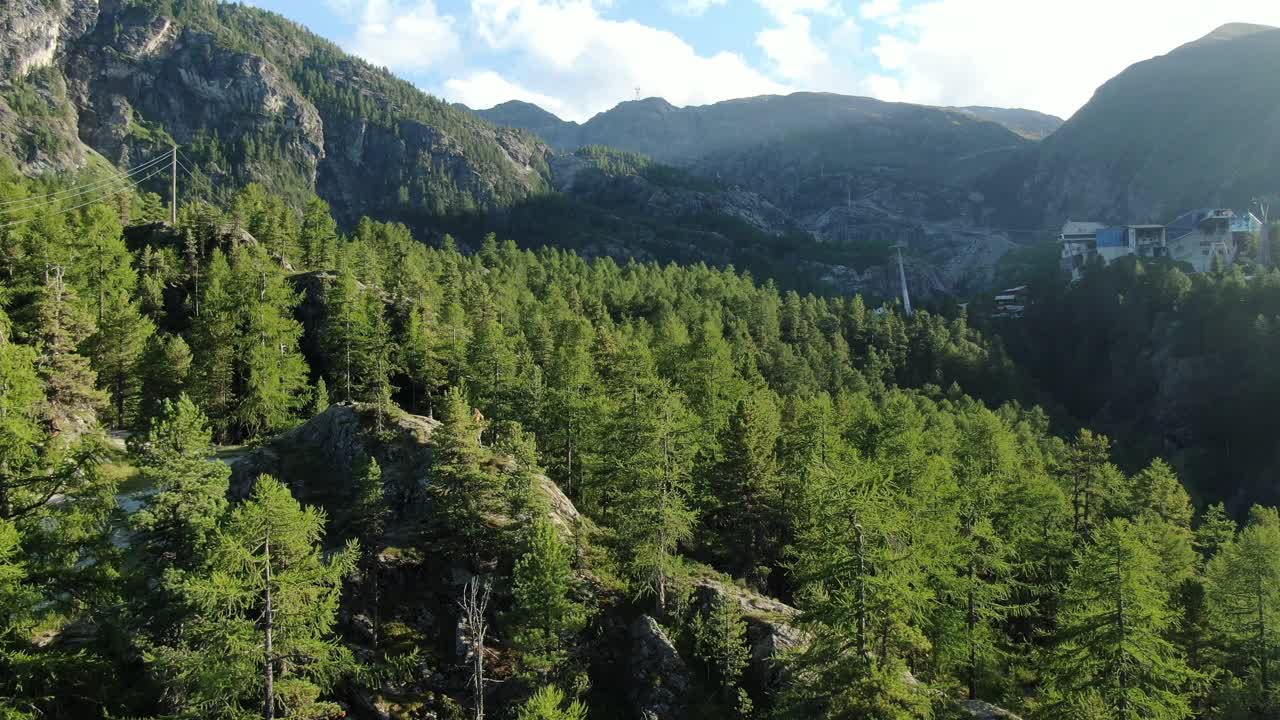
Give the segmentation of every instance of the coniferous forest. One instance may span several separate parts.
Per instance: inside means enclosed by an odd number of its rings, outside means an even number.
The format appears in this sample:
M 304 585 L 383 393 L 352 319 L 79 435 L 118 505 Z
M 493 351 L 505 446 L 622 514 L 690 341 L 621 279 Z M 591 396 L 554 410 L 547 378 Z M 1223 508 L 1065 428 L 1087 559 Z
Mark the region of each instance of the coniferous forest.
M 976 330 L 963 315 L 868 306 L 860 297 L 806 297 L 729 269 L 617 262 L 490 236 L 423 244 L 403 226 L 364 219 L 344 233 L 319 198 L 299 204 L 249 184 L 224 204 L 188 201 L 171 227 L 158 197 L 128 195 L 82 206 L 64 190 L 82 179 L 30 180 L 5 170 L 0 197 L 8 212 L 0 238 L 0 718 L 625 718 L 951 718 L 993 705 L 1028 718 L 1262 720 L 1280 715 L 1280 516 L 1252 477 L 1191 493 L 1156 443 L 1120 446 L 1070 418 L 1099 417 L 1097 398 L 1043 382 L 1049 371 L 1027 359 L 1036 339 Z M 1124 312 L 1226 292 L 1268 308 L 1275 276 L 1246 283 L 1230 272 L 1190 282 L 1160 268 L 1092 280 L 1123 284 Z M 1065 316 L 1087 297 L 1116 297 L 1087 285 L 1044 306 Z M 338 447 L 348 454 L 344 466 L 315 460 Z M 1253 331 L 1270 339 L 1273 321 L 1262 316 Z

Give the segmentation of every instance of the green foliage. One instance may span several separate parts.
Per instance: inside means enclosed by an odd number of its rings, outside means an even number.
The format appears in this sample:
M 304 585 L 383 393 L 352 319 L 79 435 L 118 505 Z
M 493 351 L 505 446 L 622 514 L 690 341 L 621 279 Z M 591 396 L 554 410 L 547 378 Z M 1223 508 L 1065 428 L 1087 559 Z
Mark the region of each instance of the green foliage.
M 750 717 L 752 702 L 741 685 L 742 675 L 750 658 L 751 650 L 747 640 L 747 629 L 741 608 L 735 599 L 720 593 L 703 614 L 695 615 L 692 625 L 692 632 L 698 657 L 706 670 L 710 681 L 718 690 L 721 701 L 739 717 Z
M 332 638 L 342 579 L 352 568 L 357 550 L 353 545 L 326 560 L 319 547 L 325 521 L 323 511 L 298 505 L 284 485 L 266 475 L 257 480 L 251 499 L 233 508 L 218 534 L 212 559 L 206 571 L 186 577 L 181 590 L 193 610 L 178 645 L 157 647 L 151 659 L 165 684 L 174 710 L 179 717 L 238 718 L 260 711 L 265 701 L 275 703 L 283 715 L 316 719 L 334 714 L 338 706 L 319 697 L 355 666 L 350 652 Z M 264 695 L 268 676 L 274 681 L 274 691 Z
M 1049 660 L 1049 718 L 1063 712 L 1078 715 L 1080 698 L 1093 697 L 1090 704 L 1117 718 L 1138 717 L 1181 719 L 1192 716 L 1188 687 L 1197 678 L 1164 635 L 1173 621 L 1161 584 L 1157 561 L 1127 520 L 1117 519 L 1098 528 L 1095 541 L 1080 550 L 1064 594 L 1058 641 Z
M 598 145 L 580 147 L 573 153 L 578 157 L 586 160 L 607 177 L 623 177 L 633 175 L 639 175 L 659 187 L 695 190 L 709 192 L 722 189 L 721 184 L 713 180 L 696 176 L 677 168 L 659 163 L 645 155 Z
M 136 532 L 136 545 L 153 558 L 155 575 L 160 576 L 169 568 L 187 571 L 201 568 L 211 549 L 217 525 L 225 511 L 230 469 L 224 464 L 211 458 L 213 451 L 212 434 L 205 416 L 185 394 L 175 401 L 165 400 L 147 435 L 134 444 L 135 455 L 146 485 L 154 490 L 143 508 L 131 517 L 131 524 Z
M 517 710 L 517 720 L 587 720 L 587 710 L 579 701 L 575 700 L 566 705 L 566 698 L 564 692 L 555 686 L 545 686 L 540 689 Z
M 434 433 L 435 459 L 430 487 L 442 527 L 457 535 L 473 558 L 478 557 L 490 538 L 489 527 L 494 515 L 501 509 L 502 490 L 500 478 L 486 462 L 486 454 L 480 443 L 481 429 L 460 392 L 452 389 L 443 399 L 440 426 Z
M 1228 500 L 1231 513 L 1241 515 L 1252 501 L 1271 505 L 1280 501 L 1275 480 L 1280 474 L 1271 434 L 1261 421 L 1280 400 L 1280 377 L 1271 361 L 1280 340 L 1275 320 L 1280 314 L 1280 274 L 1273 270 L 1246 275 L 1242 268 L 1189 275 L 1169 262 L 1152 259 L 1128 259 L 1094 271 L 1075 284 L 1046 283 L 1036 290 L 1023 321 L 1000 327 L 1010 354 L 1073 419 L 1111 435 L 1117 441 L 1117 462 L 1124 468 L 1140 468 L 1154 456 L 1165 455 L 1179 469 L 1193 498 L 1202 504 Z M 1169 407 L 1178 406 L 1177 428 L 1150 412 L 1152 407 Z
M 1257 668 L 1261 690 L 1271 691 L 1277 682 L 1275 664 L 1280 655 L 1280 516 L 1276 510 L 1258 507 L 1252 512 L 1249 524 L 1241 531 L 1238 537 L 1222 546 L 1206 568 L 1207 589 L 1212 625 L 1238 662 L 1232 669 L 1241 678 L 1247 675 L 1252 666 Z
M 512 608 L 508 619 L 512 623 L 514 643 L 521 653 L 521 662 L 524 669 L 545 678 L 562 667 L 569 655 L 575 635 L 581 631 L 586 621 L 586 613 L 581 603 L 573 598 L 576 583 L 571 564 L 570 548 L 562 541 L 554 524 L 546 518 L 537 518 L 527 531 L 524 551 L 514 566 L 512 584 Z

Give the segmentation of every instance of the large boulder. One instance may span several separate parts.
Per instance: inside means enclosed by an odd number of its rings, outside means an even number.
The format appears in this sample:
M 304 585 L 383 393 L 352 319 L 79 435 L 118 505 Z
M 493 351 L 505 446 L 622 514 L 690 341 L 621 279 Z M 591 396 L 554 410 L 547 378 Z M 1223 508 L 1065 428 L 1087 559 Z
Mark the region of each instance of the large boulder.
M 688 668 L 664 630 L 652 617 L 643 614 L 631 624 L 630 689 L 634 717 L 640 720 L 680 720 L 686 715 L 690 676 Z

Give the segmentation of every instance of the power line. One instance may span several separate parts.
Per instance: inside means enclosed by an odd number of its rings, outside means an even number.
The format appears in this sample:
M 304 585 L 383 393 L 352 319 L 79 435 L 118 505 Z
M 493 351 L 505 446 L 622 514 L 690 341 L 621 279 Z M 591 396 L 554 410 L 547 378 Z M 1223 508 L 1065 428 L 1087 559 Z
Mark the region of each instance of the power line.
M 121 187 L 109 193 L 71 207 L 60 210 L 57 212 L 68 213 L 87 206 L 121 194 L 134 189 L 147 180 L 165 171 L 164 166 L 155 169 L 145 177 L 137 181 L 129 181 L 128 187 Z M 6 223 L 0 224 L 0 229 L 29 222 L 36 218 L 21 218 Z
M 130 183 L 130 178 L 154 167 L 165 158 L 161 156 L 136 167 L 123 174 L 116 170 L 116 175 L 84 185 L 71 188 L 55 193 L 24 198 L 0 203 L 0 213 L 12 213 L 60 203 L 73 198 L 92 192 L 108 189 L 121 183 Z

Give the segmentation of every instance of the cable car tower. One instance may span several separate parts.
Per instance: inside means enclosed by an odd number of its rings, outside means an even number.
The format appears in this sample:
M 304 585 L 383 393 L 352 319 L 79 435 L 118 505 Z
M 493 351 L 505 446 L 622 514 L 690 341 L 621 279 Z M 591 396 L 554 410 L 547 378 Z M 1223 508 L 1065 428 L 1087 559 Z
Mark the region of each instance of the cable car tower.
M 909 317 L 912 315 L 912 308 L 906 278 L 902 251 L 907 245 L 904 239 L 900 239 L 891 246 L 896 251 L 900 283 L 904 314 Z

